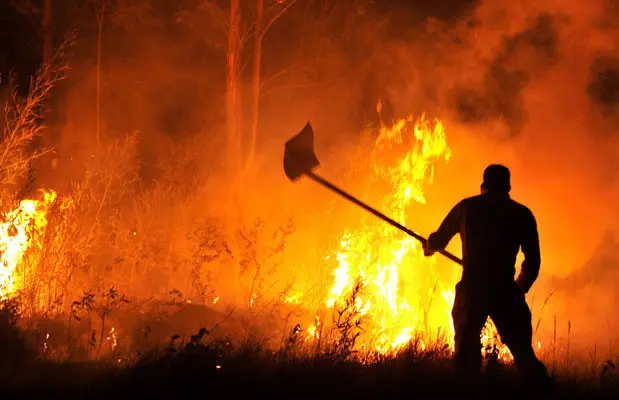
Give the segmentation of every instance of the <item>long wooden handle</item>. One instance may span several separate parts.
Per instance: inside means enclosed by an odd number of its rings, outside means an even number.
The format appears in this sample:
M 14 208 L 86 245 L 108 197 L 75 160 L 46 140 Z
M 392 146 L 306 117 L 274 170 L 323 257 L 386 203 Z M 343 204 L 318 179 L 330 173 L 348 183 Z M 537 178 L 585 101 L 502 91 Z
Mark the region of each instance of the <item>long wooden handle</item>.
M 424 244 L 427 242 L 427 239 L 414 232 L 378 211 L 359 200 L 311 171 L 304 173 L 306 176 L 325 187 L 333 191 L 381 219 L 416 239 Z M 439 250 L 438 252 L 452 261 L 462 266 L 462 260 L 449 252 L 445 250 Z

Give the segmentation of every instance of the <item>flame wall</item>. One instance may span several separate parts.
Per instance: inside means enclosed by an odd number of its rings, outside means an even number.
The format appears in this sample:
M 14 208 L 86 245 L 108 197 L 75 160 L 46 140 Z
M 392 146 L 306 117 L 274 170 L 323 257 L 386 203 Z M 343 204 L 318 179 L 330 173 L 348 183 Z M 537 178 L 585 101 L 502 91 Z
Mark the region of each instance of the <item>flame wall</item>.
M 616 5 L 602 0 L 578 4 L 547 0 L 533 2 L 483 1 L 455 14 L 425 22 L 418 10 L 407 9 L 413 23 L 395 25 L 393 15 L 362 9 L 321 9 L 305 1 L 290 9 L 265 37 L 264 75 L 279 77 L 262 98 L 259 147 L 256 161 L 244 183 L 242 199 L 234 201 L 223 195 L 231 185 L 223 173 L 223 57 L 216 43 L 219 33 L 196 31 L 209 17 L 181 3 L 154 16 L 174 28 L 164 28 L 158 23 L 139 23 L 131 32 L 116 28 L 105 38 L 103 110 L 106 141 L 138 131 L 130 150 L 123 154 L 114 147 L 102 167 L 94 162 L 94 75 L 92 30 L 85 29 L 76 48 L 70 82 L 56 96 L 57 121 L 53 134 L 44 140 L 58 145 L 55 170 L 47 157 L 38 169 L 38 184 L 73 197 L 80 193 L 79 232 L 87 236 L 97 221 L 97 238 L 105 238 L 86 260 L 71 258 L 72 269 L 95 265 L 101 274 L 120 274 L 106 283 L 127 284 L 126 290 L 138 296 L 164 297 L 172 288 L 200 291 L 191 284 L 197 266 L 203 279 L 211 275 L 207 297 L 248 305 L 252 274 L 240 278 L 242 245 L 230 250 L 220 237 L 235 237 L 235 227 L 243 226 L 247 235 L 259 241 L 260 260 L 269 258 L 264 284 L 273 297 L 290 284 L 305 295 L 304 307 L 313 310 L 324 304 L 324 294 L 331 288 L 333 267 L 324 258 L 337 247 L 343 231 L 359 223 L 362 212 L 307 181 L 293 186 L 281 171 L 282 144 L 310 119 L 317 133 L 316 151 L 322 163 L 321 173 L 373 204 L 381 205 L 383 191 L 372 186 L 371 168 L 359 161 L 372 149 L 378 129 L 364 131 L 364 125 L 378 122 L 375 106 L 378 96 L 383 100 L 382 118 L 388 122 L 409 115 L 440 119 L 446 127 L 447 141 L 453 154 L 448 163 L 435 165 L 433 183 L 425 188 L 426 205 L 407 209 L 407 223 L 424 235 L 432 232 L 455 201 L 478 192 L 482 169 L 490 162 L 502 162 L 512 169 L 514 198 L 531 207 L 538 220 L 543 252 L 542 275 L 531 297 L 535 319 L 542 318 L 544 329 L 552 331 L 554 314 L 563 332 L 568 319 L 580 337 L 606 341 L 614 329 L 613 315 L 616 240 L 612 239 L 617 218 L 617 155 L 616 84 L 619 68 L 615 58 L 617 38 Z M 286 236 L 285 250 L 272 259 L 268 257 L 281 242 L 274 232 L 291 218 L 296 232 Z M 200 247 L 206 242 L 217 255 L 236 251 L 236 261 L 217 257 Z M 88 285 L 100 281 L 85 272 L 74 289 Z M 554 295 L 542 314 L 537 308 L 550 292 Z M 249 76 L 242 76 L 243 94 L 249 93 Z M 88 196 L 76 189 L 76 182 L 90 190 Z M 265 227 L 252 225 L 259 216 L 266 221 Z M 444 266 L 452 281 L 458 272 Z M 458 239 L 448 249 L 459 254 Z

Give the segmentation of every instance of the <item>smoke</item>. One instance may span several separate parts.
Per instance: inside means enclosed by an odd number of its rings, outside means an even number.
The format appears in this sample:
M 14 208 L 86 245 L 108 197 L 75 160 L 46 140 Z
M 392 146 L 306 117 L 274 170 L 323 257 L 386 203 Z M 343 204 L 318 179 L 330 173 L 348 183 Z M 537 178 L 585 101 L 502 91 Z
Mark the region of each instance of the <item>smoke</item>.
M 554 291 L 555 312 L 562 321 L 568 320 L 588 333 L 601 329 L 608 335 L 608 326 L 616 326 L 611 310 L 615 302 L 613 281 L 617 280 L 616 257 L 599 258 L 597 254 L 617 247 L 607 237 L 617 230 L 618 211 L 616 205 L 619 198 L 617 151 L 618 147 L 617 124 L 618 66 L 615 54 L 619 33 L 616 22 L 617 9 L 613 2 L 601 1 L 576 4 L 550 0 L 539 2 L 483 1 L 458 29 L 458 43 L 449 40 L 445 50 L 453 54 L 445 58 L 458 60 L 457 65 L 441 70 L 441 75 L 448 77 L 439 90 L 442 94 L 440 106 L 448 118 L 454 155 L 453 166 L 443 171 L 436 184 L 449 185 L 450 174 L 469 169 L 458 180 L 467 182 L 455 189 L 454 199 L 476 189 L 484 166 L 491 162 L 505 163 L 512 169 L 513 197 L 531 208 L 537 218 L 543 254 L 542 272 L 536 293 L 538 298 Z M 596 318 L 584 304 L 596 304 Z M 581 304 L 575 304 L 568 299 L 580 295 Z
M 235 217 L 250 225 L 259 217 L 267 221 L 264 238 L 292 218 L 297 230 L 288 241 L 275 278 L 280 284 L 293 281 L 328 286 L 331 278 L 325 255 L 351 221 L 358 221 L 360 211 L 309 182 L 289 183 L 281 170 L 284 143 L 310 120 L 316 132 L 316 152 L 322 164 L 319 172 L 371 202 L 378 202 L 380 195 L 363 183 L 372 168 L 357 164 L 359 154 L 369 152 L 373 138 L 361 133 L 369 125 L 377 125 L 376 101 L 381 97 L 384 123 L 411 114 L 444 120 L 453 157 L 448 163 L 435 166 L 435 182 L 427 187 L 427 204 L 411 215 L 410 227 L 425 235 L 435 229 L 449 210 L 462 197 L 477 194 L 483 168 L 490 163 L 505 163 L 512 171 L 513 198 L 530 207 L 537 217 L 543 253 L 542 275 L 537 289 L 542 297 L 555 290 L 558 304 L 565 304 L 559 279 L 576 276 L 568 290 L 576 290 L 599 278 L 587 272 L 589 263 L 619 219 L 618 153 L 619 61 L 617 55 L 619 9 L 612 1 L 568 2 L 557 0 L 504 1 L 486 0 L 453 11 L 415 10 L 409 5 L 383 14 L 354 2 L 299 2 L 272 25 L 263 42 L 263 89 L 256 160 L 244 183 L 244 202 L 233 202 L 222 194 L 232 185 L 223 176 L 225 35 L 207 12 L 189 1 L 139 14 L 123 12 L 110 19 L 104 38 L 102 86 L 102 130 L 107 141 L 135 132 L 139 142 L 140 188 L 152 187 L 167 174 L 162 162 L 172 159 L 180 162 L 174 178 L 180 186 L 198 181 L 184 202 L 174 203 L 154 217 L 161 226 L 168 226 L 175 257 L 192 258 L 193 244 L 183 235 L 206 217 Z M 58 137 L 55 157 L 60 159 L 57 170 L 41 168 L 38 178 L 42 185 L 57 187 L 82 174 L 95 149 L 96 34 L 90 25 L 79 34 L 70 82 L 56 104 Z M 226 290 L 237 283 L 238 271 L 226 265 L 219 268 Z M 251 90 L 248 63 L 240 82 L 245 103 Z M 599 281 L 600 290 L 590 295 L 608 303 L 612 289 Z M 182 156 L 169 150 L 180 144 L 188 145 Z M 159 276 L 148 285 L 172 287 Z M 598 263 L 612 270 L 616 259 L 608 258 Z M 186 276 L 173 277 L 188 288 Z M 449 248 L 459 254 L 458 243 L 455 239 Z M 240 119 L 246 123 L 249 113 L 243 113 Z M 93 15 L 79 14 L 84 22 Z M 248 40 L 245 51 L 252 51 Z
M 570 320 L 571 332 L 579 342 L 587 345 L 605 338 L 617 323 L 611 310 L 615 301 L 616 257 L 597 258 L 598 253 L 611 251 L 617 247 L 608 238 L 617 231 L 619 190 L 618 132 L 617 105 L 619 98 L 619 63 L 616 54 L 619 32 L 616 20 L 617 6 L 608 0 L 576 4 L 549 0 L 540 2 L 482 1 L 456 19 L 432 20 L 409 26 L 379 30 L 368 43 L 364 35 L 354 37 L 369 48 L 366 60 L 356 69 L 342 57 L 339 66 L 350 75 L 346 83 L 363 88 L 361 92 L 350 90 L 333 91 L 329 106 L 338 107 L 345 101 L 367 96 L 365 110 L 375 105 L 375 99 L 381 96 L 385 120 L 424 113 L 430 118 L 439 118 L 445 122 L 453 157 L 446 165 L 436 165 L 434 183 L 427 187 L 427 204 L 411 213 L 409 226 L 425 235 L 433 231 L 452 206 L 463 197 L 477 194 L 484 167 L 491 163 L 503 163 L 512 169 L 512 198 L 530 207 L 537 219 L 543 258 L 541 276 L 532 294 L 534 317 L 543 319 L 541 330 L 552 331 L 553 314 L 564 327 Z M 370 170 L 350 162 L 360 147 L 369 151 L 360 138 L 349 130 L 333 128 L 342 113 L 317 114 L 317 151 L 324 173 L 375 204 L 379 201 L 362 182 Z M 311 206 L 302 200 L 292 203 L 316 218 L 315 207 L 329 199 L 318 187 L 311 195 L 318 202 Z M 344 211 L 344 207 L 331 220 L 331 230 L 346 227 L 346 220 L 359 217 L 359 210 Z M 310 196 L 312 183 L 302 188 L 282 189 L 289 195 Z M 459 240 L 455 239 L 448 248 L 459 255 Z M 322 232 L 317 226 L 300 222 L 303 229 Z M 270 157 L 276 160 L 281 150 L 275 143 Z M 552 299 L 541 313 L 541 302 L 550 295 Z M 273 175 L 278 173 L 279 165 L 273 165 Z M 580 295 L 581 303 L 570 301 Z M 300 117 L 296 125 L 300 129 L 303 121 Z M 288 137 L 297 131 L 289 129 Z
M 457 84 L 455 92 L 454 105 L 456 121 L 467 127 L 488 121 L 499 121 L 500 131 L 486 130 L 486 138 L 503 141 L 515 157 L 513 168 L 515 194 L 531 207 L 538 217 L 546 260 L 551 262 L 547 271 L 559 275 L 566 275 L 583 265 L 608 231 L 615 229 L 616 211 L 613 205 L 617 198 L 616 171 L 616 122 L 613 117 L 613 64 L 608 58 L 609 44 L 616 41 L 618 31 L 604 23 L 608 13 L 608 2 L 596 2 L 576 6 L 551 1 L 519 4 L 488 2 L 481 3 L 474 16 L 477 24 L 473 30 L 476 43 L 468 54 L 489 54 L 487 58 L 481 56 L 479 68 L 480 76 L 479 84 Z

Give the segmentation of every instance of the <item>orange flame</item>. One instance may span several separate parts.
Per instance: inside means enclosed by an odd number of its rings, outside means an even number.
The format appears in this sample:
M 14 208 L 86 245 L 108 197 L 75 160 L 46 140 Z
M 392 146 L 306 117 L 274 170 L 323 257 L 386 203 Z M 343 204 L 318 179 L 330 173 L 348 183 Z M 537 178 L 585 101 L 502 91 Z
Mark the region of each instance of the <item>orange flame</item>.
M 427 342 L 423 337 L 435 337 L 442 332 L 446 341 L 453 349 L 453 326 L 451 317 L 454 295 L 450 288 L 455 284 L 456 276 L 452 274 L 442 274 L 437 270 L 436 257 L 424 257 L 422 246 L 412 238 L 376 219 L 364 221 L 362 228 L 344 232 L 341 236 L 339 247 L 329 259 L 335 259 L 336 265 L 333 271 L 333 281 L 326 300 L 327 308 L 335 308 L 346 303 L 357 282 L 361 283 L 361 291 L 354 300 L 355 311 L 364 318 L 363 347 L 384 354 L 397 351 L 415 338 L 420 339 L 419 343 Z M 382 209 L 406 227 L 407 212 L 413 202 L 422 205 L 426 203 L 424 188 L 433 182 L 435 165 L 440 162 L 448 162 L 452 154 L 447 142 L 446 130 L 442 122 L 437 120 L 432 123 L 422 115 L 419 119 L 407 118 L 399 120 L 390 127 L 381 126 L 371 157 L 374 178 L 386 181 L 389 186 L 389 193 L 383 199 Z M 494 344 L 496 328 L 489 322 L 484 329 L 482 339 L 484 347 Z M 501 359 L 512 357 L 506 347 L 497 343 Z M 315 324 L 307 331 L 310 336 L 315 336 Z
M 57 194 L 53 191 L 42 191 L 42 200 L 22 200 L 18 207 L 6 214 L 0 227 L 0 299 L 6 298 L 21 288 L 20 276 L 16 272 L 26 251 L 32 247 L 39 245 L 36 240 L 45 230 L 47 226 L 46 214 L 50 206 L 55 201 Z

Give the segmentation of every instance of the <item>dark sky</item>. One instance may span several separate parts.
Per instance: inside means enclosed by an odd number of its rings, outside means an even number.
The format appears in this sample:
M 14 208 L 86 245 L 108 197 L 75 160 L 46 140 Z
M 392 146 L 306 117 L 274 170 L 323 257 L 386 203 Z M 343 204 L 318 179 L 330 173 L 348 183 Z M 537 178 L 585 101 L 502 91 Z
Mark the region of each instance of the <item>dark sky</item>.
M 12 0 L 0 0 L 0 72 L 16 71 L 20 75 L 25 75 L 24 79 L 35 71 L 39 64 L 42 51 L 40 29 L 35 18 L 28 18 L 18 12 L 12 5 Z M 377 11 L 387 13 L 396 24 L 405 24 L 424 16 L 429 16 L 444 20 L 449 20 L 464 12 L 472 6 L 478 0 L 376 0 Z M 42 3 L 42 0 L 31 0 L 33 4 Z
M 378 6 L 395 15 L 399 15 L 402 11 L 406 12 L 414 12 L 420 15 L 429 16 L 443 20 L 448 20 L 457 16 L 469 9 L 473 5 L 479 0 L 377 0 Z
M 9 0 L 0 0 L 0 72 L 6 73 L 10 70 L 14 69 L 18 71 L 24 70 L 31 70 L 33 65 L 36 66 L 40 58 L 40 52 L 37 47 L 37 37 L 38 33 L 34 25 L 23 16 L 16 11 Z

